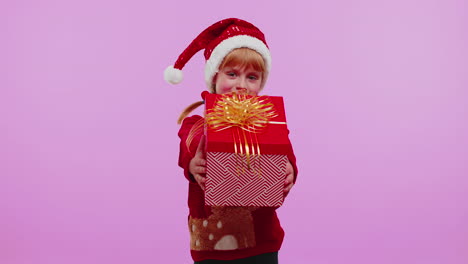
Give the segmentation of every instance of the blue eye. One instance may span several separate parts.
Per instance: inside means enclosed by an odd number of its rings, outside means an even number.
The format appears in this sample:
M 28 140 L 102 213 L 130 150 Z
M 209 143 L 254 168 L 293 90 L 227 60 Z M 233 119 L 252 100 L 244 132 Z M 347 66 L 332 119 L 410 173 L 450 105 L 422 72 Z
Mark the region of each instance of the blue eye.
M 254 75 L 250 75 L 247 77 L 251 80 L 258 80 L 258 77 Z
M 226 74 L 231 77 L 235 77 L 236 75 L 236 73 L 234 72 L 230 72 L 226 73 Z

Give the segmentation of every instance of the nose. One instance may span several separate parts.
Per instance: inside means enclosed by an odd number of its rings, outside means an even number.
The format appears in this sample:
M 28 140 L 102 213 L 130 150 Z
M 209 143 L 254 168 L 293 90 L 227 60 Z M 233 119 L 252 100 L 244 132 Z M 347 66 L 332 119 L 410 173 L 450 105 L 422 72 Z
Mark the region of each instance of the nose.
M 240 78 L 238 81 L 238 82 L 235 88 L 236 88 L 237 91 L 247 91 L 247 86 L 246 79 L 244 78 Z

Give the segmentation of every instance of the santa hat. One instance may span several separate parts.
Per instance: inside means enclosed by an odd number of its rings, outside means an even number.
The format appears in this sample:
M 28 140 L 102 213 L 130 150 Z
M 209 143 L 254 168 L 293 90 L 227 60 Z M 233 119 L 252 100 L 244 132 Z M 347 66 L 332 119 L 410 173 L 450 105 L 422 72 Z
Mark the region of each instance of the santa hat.
M 266 70 L 262 79 L 266 80 L 271 66 L 271 56 L 264 35 L 259 29 L 249 22 L 235 18 L 229 18 L 215 23 L 199 34 L 181 54 L 173 66 L 169 66 L 164 72 L 164 79 L 171 84 L 177 84 L 181 82 L 183 78 L 182 69 L 189 60 L 200 50 L 204 49 L 204 55 L 206 60 L 205 71 L 205 81 L 208 88 L 211 89 L 214 75 L 218 72 L 220 66 L 225 56 L 229 54 L 232 50 L 239 48 L 249 48 L 259 53 L 264 59 Z

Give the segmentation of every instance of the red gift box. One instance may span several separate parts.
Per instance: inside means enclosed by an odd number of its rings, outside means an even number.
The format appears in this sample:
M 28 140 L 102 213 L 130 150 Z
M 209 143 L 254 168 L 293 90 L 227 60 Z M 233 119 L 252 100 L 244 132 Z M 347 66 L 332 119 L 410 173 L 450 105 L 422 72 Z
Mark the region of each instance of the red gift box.
M 205 107 L 206 123 L 205 127 L 207 160 L 205 199 L 206 205 L 215 206 L 250 206 L 277 207 L 283 205 L 283 192 L 288 151 L 290 147 L 282 97 L 264 96 L 253 96 L 234 94 L 227 95 L 205 94 Z

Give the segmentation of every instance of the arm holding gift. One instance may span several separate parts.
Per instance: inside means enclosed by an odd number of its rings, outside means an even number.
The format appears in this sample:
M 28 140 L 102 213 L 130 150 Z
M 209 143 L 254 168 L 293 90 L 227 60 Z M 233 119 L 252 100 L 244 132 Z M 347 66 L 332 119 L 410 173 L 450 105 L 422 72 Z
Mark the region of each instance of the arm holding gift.
M 289 152 L 287 156 L 288 158 L 288 162 L 286 166 L 286 173 L 285 186 L 284 190 L 285 196 L 287 196 L 289 192 L 296 182 L 298 171 L 296 163 L 296 158 L 293 150 L 292 145 L 289 141 Z M 289 135 L 289 130 L 288 133 Z
M 184 119 L 178 134 L 181 140 L 180 144 L 179 161 L 179 166 L 183 168 L 185 177 L 192 182 L 197 182 L 201 189 L 205 190 L 206 172 L 206 154 L 204 149 L 205 141 L 202 126 L 204 120 L 201 116 L 195 115 L 194 116 L 188 117 Z
M 202 190 L 205 190 L 206 174 L 206 154 L 204 150 L 205 142 L 205 136 L 202 136 L 194 157 L 191 160 L 189 166 L 189 171 L 199 185 Z
M 184 170 L 184 174 L 187 179 L 192 182 L 197 182 L 194 176 L 190 171 L 190 165 L 192 160 L 196 155 L 197 151 L 201 138 L 203 134 L 203 129 L 198 127 L 203 123 L 204 119 L 198 115 L 193 115 L 195 116 L 188 117 L 184 119 L 180 129 L 178 135 L 181 140 L 180 143 L 180 148 L 178 165 Z M 200 165 L 204 161 L 198 160 L 196 165 Z
M 284 184 L 284 191 L 285 195 L 289 193 L 294 184 L 294 170 L 290 162 L 288 161 L 286 165 L 286 178 Z

